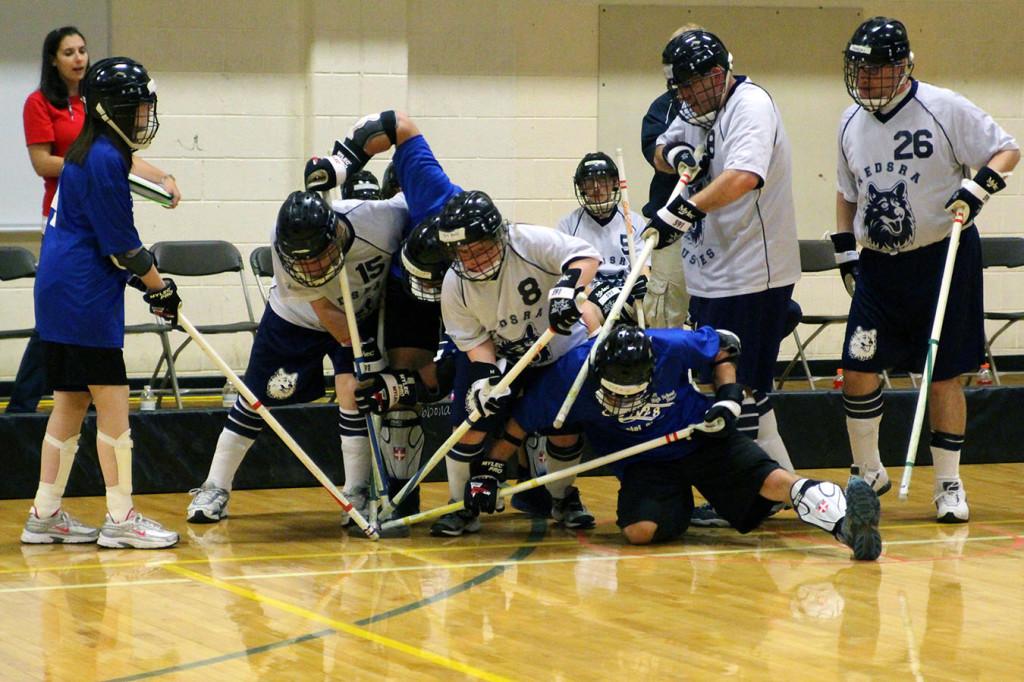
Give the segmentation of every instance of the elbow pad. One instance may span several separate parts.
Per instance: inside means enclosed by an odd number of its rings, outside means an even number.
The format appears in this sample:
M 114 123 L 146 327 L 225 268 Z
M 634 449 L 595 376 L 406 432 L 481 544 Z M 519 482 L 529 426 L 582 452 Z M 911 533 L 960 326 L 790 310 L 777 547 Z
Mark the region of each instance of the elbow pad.
M 154 259 L 151 252 L 147 249 L 143 247 L 136 250 L 132 250 L 119 254 L 114 254 L 109 257 L 114 265 L 120 269 L 128 271 L 137 276 L 142 277 L 154 266 Z

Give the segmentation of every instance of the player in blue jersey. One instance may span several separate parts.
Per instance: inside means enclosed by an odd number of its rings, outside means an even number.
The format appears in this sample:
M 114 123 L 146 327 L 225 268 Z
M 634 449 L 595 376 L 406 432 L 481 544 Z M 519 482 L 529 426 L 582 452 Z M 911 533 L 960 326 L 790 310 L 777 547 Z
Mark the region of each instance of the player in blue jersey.
M 48 380 L 54 391 L 54 407 L 48 421 L 41 454 L 40 485 L 20 539 L 26 543 L 97 543 L 103 547 L 160 548 L 176 545 L 179 535 L 135 511 L 132 498 L 132 443 L 128 415 L 128 384 L 122 350 L 124 338 L 124 290 L 127 283 L 144 292 L 151 311 L 175 325 L 180 301 L 173 281 L 161 277 L 148 250 L 144 248 L 135 227 L 128 178 L 134 151 L 147 148 L 158 130 L 156 88 L 144 67 L 130 58 L 116 57 L 98 61 L 88 72 L 84 85 L 87 118 L 82 132 L 68 150 L 44 234 L 34 291 L 36 327 L 45 346 Z M 82 422 L 91 403 L 95 403 L 97 419 L 97 452 L 106 487 L 107 515 L 99 531 L 72 518 L 60 505 L 77 448 Z
M 854 103 L 843 112 L 839 128 L 837 231 L 832 237 L 841 274 L 852 297 L 842 356 L 845 381 L 843 395 L 853 462 L 880 495 L 892 486 L 879 454 L 879 431 L 884 407 L 878 372 L 895 367 L 920 373 L 924 364 L 955 211 L 962 210 L 966 216 L 957 251 L 929 394 L 930 448 L 936 473 L 933 494 L 938 522 L 963 523 L 970 519 L 965 490 L 958 470 L 966 429 L 966 402 L 959 376 L 976 369 L 984 358 L 983 294 L 980 237 L 974 221 L 991 194 L 1000 191 L 1021 157 L 1018 143 L 988 114 L 957 93 L 912 79 L 913 59 L 906 27 L 898 20 L 876 16 L 859 25 L 844 51 L 846 87 Z
M 608 454 L 698 423 L 723 418 L 727 427 L 716 434 L 697 433 L 689 440 L 679 440 L 614 464 L 611 468 L 620 481 L 617 522 L 629 543 L 644 544 L 675 539 L 687 529 L 693 505 L 691 486 L 696 487 L 734 528 L 743 534 L 756 528 L 778 502 L 792 504 L 800 519 L 825 530 L 853 549 L 856 559 L 873 560 L 881 554 L 878 499 L 866 481 L 852 476 L 845 492 L 834 483 L 802 478 L 782 468 L 754 442 L 734 429 L 744 392 L 735 379 L 740 340 L 730 332 L 704 327 L 694 330 L 644 330 L 620 324 L 598 348 L 587 379 L 565 423 L 582 428 L 597 455 Z M 530 386 L 513 411 L 514 422 L 506 428 L 512 436 L 550 426 L 580 367 L 587 362 L 593 340 L 565 355 Z M 486 509 L 498 487 L 484 477 L 476 477 L 466 506 Z M 712 372 L 717 391 L 713 402 L 698 392 L 687 379 L 689 370 Z M 505 456 L 502 442 L 490 455 Z

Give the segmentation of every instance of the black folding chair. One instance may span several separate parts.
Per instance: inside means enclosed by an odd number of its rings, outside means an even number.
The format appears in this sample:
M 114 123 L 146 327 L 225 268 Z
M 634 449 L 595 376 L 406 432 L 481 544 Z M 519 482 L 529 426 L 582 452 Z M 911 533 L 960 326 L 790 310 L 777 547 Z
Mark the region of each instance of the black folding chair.
M 250 267 L 254 275 L 256 282 L 258 291 L 265 305 L 267 302 L 269 294 L 269 285 L 264 280 L 273 278 L 274 274 L 272 250 L 271 246 L 260 246 L 252 251 L 249 258 Z
M 1024 266 L 1024 237 L 981 237 L 981 243 L 983 268 L 1002 267 L 1012 269 Z M 995 384 L 1000 385 L 1001 381 L 991 349 L 994 342 L 1014 324 L 1024 319 L 1024 311 L 986 311 L 984 313 L 984 320 L 1004 323 L 992 334 L 987 336 L 985 347 L 986 353 Z
M 1 246 L 0 251 L 0 280 L 8 281 L 26 278 L 34 278 L 36 274 L 36 265 L 34 255 L 26 248 L 15 246 Z M 0 340 L 32 337 L 34 328 L 0 330 Z

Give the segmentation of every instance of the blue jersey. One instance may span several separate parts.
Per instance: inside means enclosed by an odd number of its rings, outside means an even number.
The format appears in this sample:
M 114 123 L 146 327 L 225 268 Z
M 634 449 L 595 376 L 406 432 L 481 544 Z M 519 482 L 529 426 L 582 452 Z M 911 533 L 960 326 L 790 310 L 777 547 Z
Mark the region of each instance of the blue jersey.
M 405 141 L 397 147 L 393 159 L 395 171 L 400 186 L 405 196 L 410 218 L 408 229 L 402 237 L 407 237 L 410 230 L 426 219 L 440 212 L 448 200 L 457 193 L 462 192 L 462 188 L 451 181 L 437 160 L 425 138 L 420 134 Z M 405 274 L 400 266 L 400 251 L 393 255 L 391 273 L 404 280 Z
M 124 288 L 129 274 L 114 265 L 109 256 L 140 248 L 142 244 L 134 224 L 132 203 L 127 176 L 129 168 L 123 155 L 104 134 L 96 138 L 82 165 L 68 162 L 63 168 L 42 241 L 38 270 L 34 290 L 36 326 L 41 338 L 47 341 L 101 348 L 122 348 L 124 336 Z
M 708 370 L 719 349 L 719 336 L 712 327 L 702 327 L 695 331 L 672 329 L 652 329 L 645 332 L 651 339 L 655 357 L 655 363 L 648 402 L 636 413 L 619 417 L 607 414 L 596 399 L 597 379 L 590 373 L 566 420 L 566 428 L 577 428 L 585 432 L 592 449 L 598 455 L 609 454 L 701 422 L 710 404 L 709 398 L 697 391 L 688 379 L 688 370 Z M 585 363 L 594 341 L 590 341 L 572 350 L 539 375 L 517 403 L 512 415 L 526 432 L 535 432 L 550 428 L 581 366 Z M 641 460 L 674 460 L 689 454 L 697 447 L 691 440 L 680 440 L 613 464 L 612 471 L 620 477 L 626 463 Z

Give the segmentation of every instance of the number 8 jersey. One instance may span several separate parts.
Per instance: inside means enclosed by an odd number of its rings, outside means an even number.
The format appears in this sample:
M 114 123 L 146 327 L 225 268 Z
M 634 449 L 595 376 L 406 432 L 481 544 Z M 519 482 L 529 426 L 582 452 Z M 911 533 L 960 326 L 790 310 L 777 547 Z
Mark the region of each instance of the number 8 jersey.
M 354 199 L 332 202 L 332 209 L 352 225 L 355 239 L 346 257 L 346 266 L 357 319 L 364 320 L 378 310 L 392 254 L 400 247 L 404 227 L 408 219 L 408 212 L 403 194 L 399 194 L 387 201 L 369 201 Z M 287 275 L 275 251 L 273 255 L 275 275 L 268 302 L 271 308 L 278 316 L 291 323 L 304 328 L 325 331 L 310 303 L 324 297 L 344 311 L 340 275 L 322 286 L 313 288 L 303 286 Z
M 548 327 L 548 293 L 559 279 L 564 265 L 579 258 L 602 259 L 596 249 L 581 239 L 560 233 L 551 228 L 525 224 L 510 224 L 509 239 L 498 276 L 489 281 L 468 281 L 460 278 L 452 268 L 446 274 L 442 287 L 441 301 L 442 315 L 446 331 L 460 350 L 469 351 L 489 339 L 493 341 L 498 357 L 514 361 L 523 355 Z M 552 362 L 587 339 L 587 329 L 581 320 L 569 336 L 556 335 L 532 364 L 543 365 Z
M 999 151 L 1018 148 L 1016 142 L 985 112 L 956 92 L 913 80 L 911 86 L 903 98 L 883 111 L 871 113 L 856 105 L 850 106 L 842 116 L 839 129 L 838 190 L 846 201 L 858 204 L 853 225 L 857 241 L 865 247 L 891 253 L 913 250 L 945 239 L 951 231 L 952 218 L 943 206 L 973 169 L 983 166 Z

